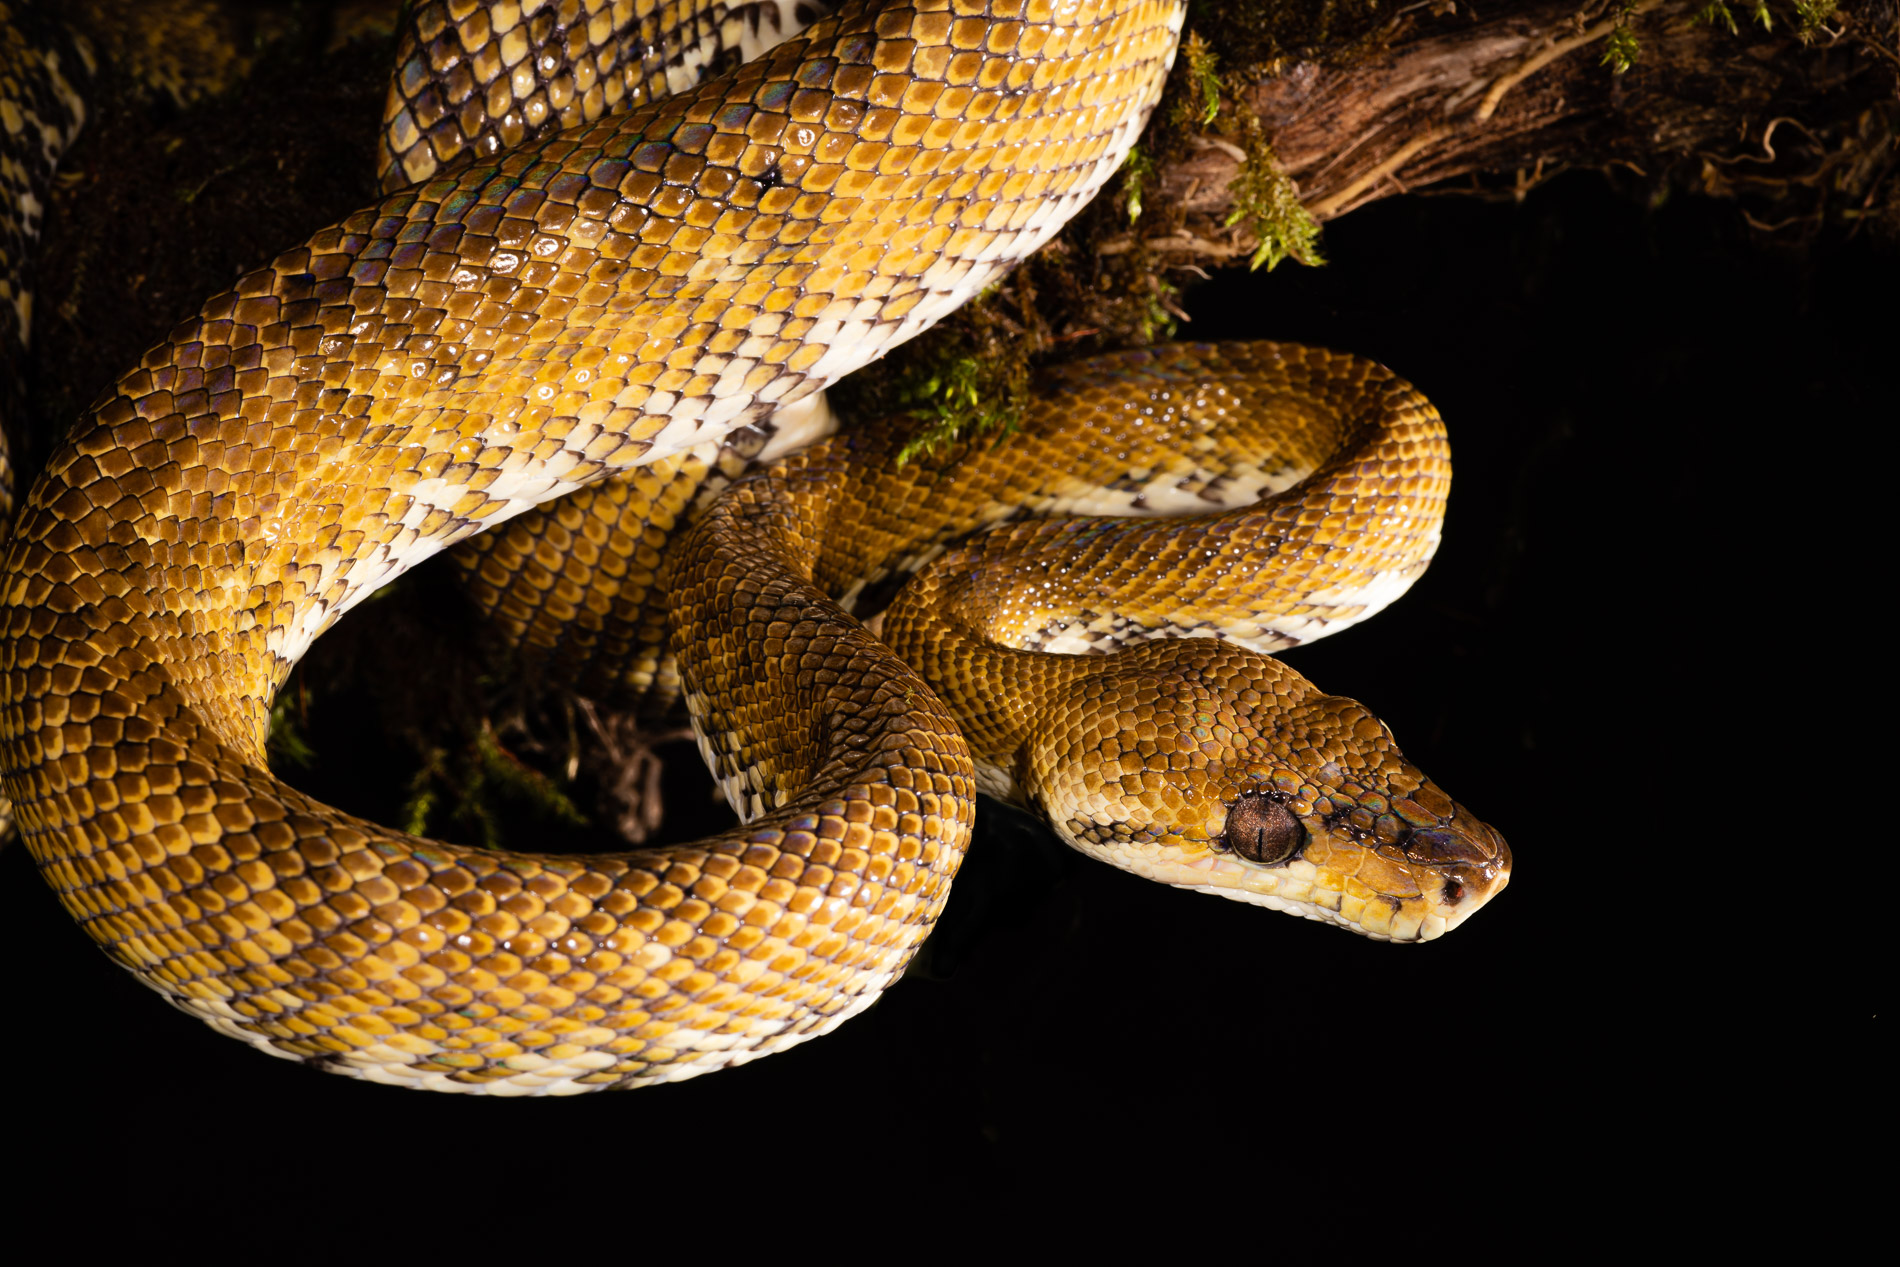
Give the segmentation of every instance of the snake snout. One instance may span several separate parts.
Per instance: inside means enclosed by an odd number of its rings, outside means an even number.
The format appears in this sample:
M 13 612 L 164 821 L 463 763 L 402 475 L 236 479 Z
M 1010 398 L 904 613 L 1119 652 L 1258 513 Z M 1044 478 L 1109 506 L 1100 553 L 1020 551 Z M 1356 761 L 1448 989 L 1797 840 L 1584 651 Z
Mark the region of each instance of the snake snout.
M 1442 877 L 1441 903 L 1451 912 L 1447 930 L 1476 912 L 1508 884 L 1511 864 L 1511 849 L 1500 833 L 1460 808 L 1452 823 L 1441 827 L 1413 833 L 1404 845 L 1407 856 L 1436 870 Z

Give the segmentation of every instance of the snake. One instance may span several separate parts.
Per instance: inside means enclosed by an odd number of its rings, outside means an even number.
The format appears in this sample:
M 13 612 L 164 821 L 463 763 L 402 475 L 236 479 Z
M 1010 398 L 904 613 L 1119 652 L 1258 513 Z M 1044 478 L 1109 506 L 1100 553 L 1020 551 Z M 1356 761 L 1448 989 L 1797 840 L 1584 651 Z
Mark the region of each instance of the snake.
M 1450 465 L 1441 421 L 1410 385 L 1360 358 L 1272 344 L 1193 346 L 1103 357 L 1048 375 L 1019 434 L 908 462 L 904 423 L 847 428 L 797 449 L 823 422 L 819 391 L 954 310 L 1048 239 L 1119 167 L 1160 93 L 1185 13 L 1180 0 L 850 2 L 734 68 L 655 99 L 650 57 L 628 58 L 618 102 L 570 67 L 577 123 L 491 92 L 501 125 L 522 105 L 514 148 L 420 126 L 422 92 L 392 93 L 387 154 L 417 180 L 251 272 L 180 324 L 74 425 L 23 498 L 0 574 L 0 769 L 27 847 L 67 910 L 106 953 L 178 1007 L 264 1052 L 353 1077 L 436 1091 L 553 1095 L 675 1081 L 786 1049 L 858 1015 L 900 976 L 937 917 L 967 846 L 979 790 L 1032 806 L 1076 849 L 1142 875 L 1411 942 L 1442 936 L 1505 886 L 1511 858 L 1503 839 L 1406 762 L 1382 723 L 1264 654 L 1353 624 L 1399 596 L 1436 550 Z M 478 849 L 401 834 L 312 800 L 268 769 L 271 699 L 315 637 L 380 585 L 485 528 L 600 523 L 559 500 L 612 488 L 603 506 L 657 505 L 667 536 L 639 600 L 664 606 L 665 658 L 740 826 L 688 845 L 580 857 Z M 681 515 L 723 444 L 749 432 L 754 468 Z M 533 582 L 532 545 L 475 561 L 498 600 Z M 465 2 L 423 12 L 490 24 L 496 15 Z

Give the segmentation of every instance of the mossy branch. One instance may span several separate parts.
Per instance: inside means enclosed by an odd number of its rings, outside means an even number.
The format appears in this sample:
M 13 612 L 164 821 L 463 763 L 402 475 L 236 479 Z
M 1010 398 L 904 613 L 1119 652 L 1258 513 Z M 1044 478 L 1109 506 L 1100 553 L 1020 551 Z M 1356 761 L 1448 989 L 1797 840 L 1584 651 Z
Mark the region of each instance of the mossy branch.
M 1900 223 L 1900 171 L 1890 163 L 1889 138 L 1900 133 L 1900 46 L 1889 0 L 1616 0 L 1580 12 L 1574 0 L 1527 0 L 1504 7 L 1366 3 L 1367 20 L 1349 36 L 1303 34 L 1291 14 L 1312 8 L 1297 2 L 1265 15 L 1251 0 L 1193 5 L 1190 22 L 1204 38 L 1179 62 L 1138 171 L 1139 226 L 1121 218 L 1091 246 L 1095 256 L 1119 259 L 1118 292 L 1136 293 L 1130 271 L 1208 269 L 1247 253 L 1260 265 L 1319 254 L 1313 226 L 1383 198 L 1419 189 L 1515 199 L 1544 178 L 1573 168 L 1599 168 L 1642 186 L 1638 196 L 1665 197 L 1670 189 L 1746 198 L 1745 213 L 1762 224 Z M 1798 125 L 1815 139 L 1798 153 L 1762 154 L 1759 139 L 1775 119 Z M 1347 0 L 1317 0 L 1308 20 L 1316 32 Z M 1751 180 L 1709 179 L 1746 160 Z M 1207 84 L 1218 80 L 1218 110 L 1206 124 Z
M 1256 243 L 1250 257 L 1250 268 L 1271 270 L 1288 257 L 1312 266 L 1325 262 L 1318 248 L 1319 224 L 1302 204 L 1298 186 L 1278 161 L 1260 119 L 1247 104 L 1244 77 L 1225 76 L 1213 47 L 1198 30 L 1189 32 L 1181 44 L 1181 68 L 1169 92 L 1173 100 L 1165 116 L 1175 130 L 1188 132 L 1192 144 L 1207 145 L 1209 133 L 1227 141 L 1241 160 L 1226 189 L 1232 206 L 1221 226 L 1225 230 L 1244 223 Z M 1138 149 L 1126 164 L 1123 194 L 1131 225 L 1140 217 L 1142 191 L 1154 179 L 1156 164 L 1152 152 Z M 1163 296 L 1158 294 L 1145 331 L 1174 327 Z

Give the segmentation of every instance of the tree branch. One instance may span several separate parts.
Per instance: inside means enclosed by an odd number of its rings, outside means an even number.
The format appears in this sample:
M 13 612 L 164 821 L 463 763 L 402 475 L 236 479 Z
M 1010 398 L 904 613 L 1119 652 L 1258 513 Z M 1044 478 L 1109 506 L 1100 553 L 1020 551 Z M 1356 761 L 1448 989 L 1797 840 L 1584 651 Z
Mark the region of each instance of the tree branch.
M 1370 54 L 1322 47 L 1260 66 L 1222 66 L 1231 93 L 1222 101 L 1222 117 L 1249 110 L 1308 213 L 1322 222 L 1389 195 L 1463 180 L 1465 192 L 1521 197 L 1531 186 L 1567 168 L 1622 168 L 1653 184 L 1748 200 L 1742 211 L 1757 225 L 1866 215 L 1891 205 L 1896 131 L 1894 9 L 1889 0 L 1846 4 L 1804 41 L 1795 35 L 1791 13 L 1777 7 L 1769 32 L 1750 22 L 1732 33 L 1702 0 L 1640 0 L 1628 5 L 1532 0 L 1476 14 L 1466 5 L 1439 0 L 1400 11 L 1373 40 Z M 1142 196 L 1158 213 L 1098 242 L 1097 252 L 1113 256 L 1141 248 L 1174 263 L 1221 262 L 1254 252 L 1261 227 L 1245 216 L 1229 227 L 1237 205 L 1230 190 L 1248 152 L 1217 133 L 1221 123 L 1197 132 L 1175 114 L 1181 142 L 1167 148 Z M 1615 74 L 1604 53 L 1620 27 L 1635 39 L 1636 57 L 1627 73 Z M 1797 144 L 1770 147 L 1777 130 Z

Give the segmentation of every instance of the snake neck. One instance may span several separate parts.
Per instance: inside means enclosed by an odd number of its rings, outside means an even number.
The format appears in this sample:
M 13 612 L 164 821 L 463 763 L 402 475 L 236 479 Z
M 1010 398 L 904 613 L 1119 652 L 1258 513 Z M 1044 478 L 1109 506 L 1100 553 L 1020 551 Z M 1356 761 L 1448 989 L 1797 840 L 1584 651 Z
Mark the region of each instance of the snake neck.
M 1002 627 L 1009 623 L 1009 598 L 1013 577 L 984 572 L 978 550 L 961 549 L 944 553 L 901 591 L 881 620 L 881 637 L 931 684 L 955 716 L 970 747 L 979 790 L 1016 805 L 1033 804 L 1027 766 L 1028 747 L 1037 733 L 1061 726 L 1061 719 L 1048 714 L 1104 663 L 1098 658 L 1020 650 L 997 641 Z
M 782 481 L 761 480 L 728 492 L 670 550 L 659 583 L 669 596 L 668 615 L 672 650 L 681 665 L 685 698 L 702 753 L 740 819 L 750 822 L 795 800 L 822 800 L 868 779 L 904 780 L 921 744 L 938 751 L 937 765 L 962 776 L 971 768 L 954 718 L 923 681 L 813 583 L 813 568 L 824 547 L 811 525 L 825 521 L 822 511 L 793 497 Z

